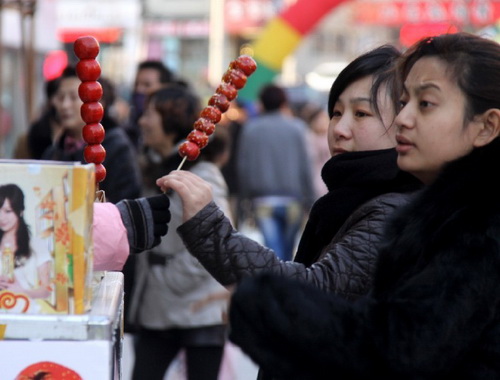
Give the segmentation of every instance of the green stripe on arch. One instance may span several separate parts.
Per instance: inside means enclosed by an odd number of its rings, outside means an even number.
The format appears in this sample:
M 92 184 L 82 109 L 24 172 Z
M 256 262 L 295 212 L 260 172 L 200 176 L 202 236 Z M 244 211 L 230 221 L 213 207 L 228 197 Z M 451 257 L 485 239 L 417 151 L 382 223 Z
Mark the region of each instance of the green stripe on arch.
M 270 68 L 265 64 L 261 62 L 255 57 L 257 65 L 257 69 L 248 79 L 247 83 L 243 89 L 239 91 L 238 98 L 243 101 L 252 101 L 258 99 L 258 93 L 260 89 L 264 84 L 272 82 L 275 77 L 279 72 Z
M 250 76 L 246 85 L 239 93 L 239 98 L 244 101 L 251 101 L 256 100 L 258 96 L 258 92 L 263 85 L 272 81 L 281 70 L 285 58 L 289 55 L 291 51 L 294 51 L 301 40 L 302 36 L 285 22 L 277 17 L 269 23 L 260 37 L 253 46 L 254 54 L 253 58 L 257 61 L 257 69 L 255 73 Z

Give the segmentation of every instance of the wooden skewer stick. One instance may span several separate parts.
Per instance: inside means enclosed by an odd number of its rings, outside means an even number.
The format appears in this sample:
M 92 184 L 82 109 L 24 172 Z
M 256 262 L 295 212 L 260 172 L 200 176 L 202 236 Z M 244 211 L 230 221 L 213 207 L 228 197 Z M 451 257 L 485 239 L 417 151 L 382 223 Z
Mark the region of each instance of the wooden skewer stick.
M 184 156 L 181 162 L 177 168 L 176 170 L 181 170 L 182 167 L 187 159 L 187 156 Z M 164 194 L 169 195 L 173 193 L 173 190 L 171 189 L 169 189 L 165 191 Z
M 181 170 L 181 169 L 185 162 L 187 158 L 187 156 L 184 156 L 181 162 L 177 168 L 176 170 Z

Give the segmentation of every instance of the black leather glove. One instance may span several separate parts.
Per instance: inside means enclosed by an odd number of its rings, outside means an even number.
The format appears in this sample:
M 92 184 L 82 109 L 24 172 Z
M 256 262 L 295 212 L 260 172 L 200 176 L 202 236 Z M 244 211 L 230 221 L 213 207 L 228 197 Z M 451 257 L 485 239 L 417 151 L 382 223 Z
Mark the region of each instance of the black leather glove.
M 131 252 L 136 253 L 153 248 L 160 243 L 161 237 L 167 234 L 168 230 L 168 223 L 171 219 L 171 215 L 169 210 L 170 202 L 168 197 L 164 194 L 133 200 L 122 200 L 116 204 L 120 212 L 124 225 L 126 228 Z

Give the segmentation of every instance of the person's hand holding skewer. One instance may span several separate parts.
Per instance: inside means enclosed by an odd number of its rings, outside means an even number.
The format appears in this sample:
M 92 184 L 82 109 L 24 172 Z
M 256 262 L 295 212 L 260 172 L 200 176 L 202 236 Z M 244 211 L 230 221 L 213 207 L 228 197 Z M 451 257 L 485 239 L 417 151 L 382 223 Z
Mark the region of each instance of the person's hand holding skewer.
M 181 198 L 183 206 L 183 220 L 184 222 L 190 219 L 213 200 L 212 189 L 210 184 L 196 175 L 188 171 L 174 170 L 167 175 L 157 179 L 156 183 L 164 193 L 173 189 Z

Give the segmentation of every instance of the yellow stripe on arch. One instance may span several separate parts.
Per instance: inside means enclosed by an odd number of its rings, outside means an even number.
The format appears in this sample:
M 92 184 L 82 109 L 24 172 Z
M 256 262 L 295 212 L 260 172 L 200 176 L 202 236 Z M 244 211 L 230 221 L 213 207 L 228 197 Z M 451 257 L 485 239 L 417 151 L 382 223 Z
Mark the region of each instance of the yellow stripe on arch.
M 253 47 L 254 51 L 254 57 L 273 70 L 280 71 L 282 67 L 284 59 L 293 52 L 301 41 L 303 37 L 300 33 L 285 21 L 279 18 L 270 21 L 262 33 Z

